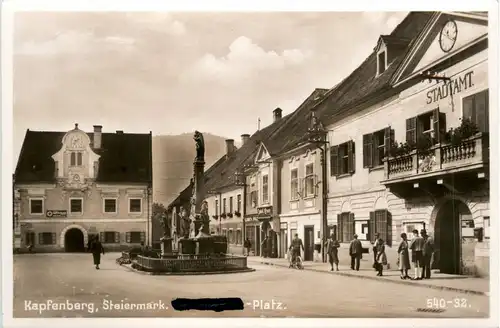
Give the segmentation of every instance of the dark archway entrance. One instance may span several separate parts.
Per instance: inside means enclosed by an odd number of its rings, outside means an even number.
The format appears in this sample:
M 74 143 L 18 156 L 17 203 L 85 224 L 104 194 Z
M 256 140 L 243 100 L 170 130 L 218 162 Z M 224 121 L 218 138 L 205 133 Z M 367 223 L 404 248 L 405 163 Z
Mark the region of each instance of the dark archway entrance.
M 65 235 L 65 251 L 68 252 L 84 252 L 85 250 L 84 239 L 84 235 L 83 233 L 80 229 L 76 228 L 72 228 L 67 231 Z
M 438 250 L 435 255 L 438 261 L 437 266 L 441 273 L 454 274 L 463 274 L 462 261 L 462 223 L 471 219 L 471 212 L 465 204 L 459 200 L 447 200 L 441 207 L 437 214 L 435 224 L 435 245 Z

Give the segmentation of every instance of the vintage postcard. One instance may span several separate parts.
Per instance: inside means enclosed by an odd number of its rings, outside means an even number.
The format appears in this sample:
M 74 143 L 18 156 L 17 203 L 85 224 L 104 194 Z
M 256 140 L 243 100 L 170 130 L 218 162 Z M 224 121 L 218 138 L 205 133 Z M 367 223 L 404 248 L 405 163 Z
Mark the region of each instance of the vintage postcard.
M 498 12 L 493 2 L 475 10 L 422 8 L 393 11 L 369 7 L 289 10 L 272 8 L 259 10 L 211 8 L 99 7 L 19 7 L 7 2 L 2 19 L 2 94 L 7 96 L 2 105 L 3 304 L 6 327 L 110 324 L 103 319 L 128 318 L 127 324 L 149 324 L 147 319 L 160 318 L 162 325 L 186 325 L 185 320 L 218 319 L 208 325 L 260 326 L 273 322 L 285 326 L 434 325 L 497 326 L 498 255 L 497 194 Z M 189 321 L 195 327 L 203 321 Z

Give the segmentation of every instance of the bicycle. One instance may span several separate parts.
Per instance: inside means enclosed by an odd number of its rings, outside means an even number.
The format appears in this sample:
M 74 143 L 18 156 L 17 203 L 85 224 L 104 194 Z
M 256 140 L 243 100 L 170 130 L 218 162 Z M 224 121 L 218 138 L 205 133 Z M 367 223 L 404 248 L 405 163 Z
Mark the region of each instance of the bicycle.
M 289 268 L 293 268 L 301 270 L 304 269 L 303 262 L 303 261 L 300 255 L 298 255 L 295 257 L 295 261 L 293 261 L 293 258 L 292 253 L 290 250 L 288 256 L 290 263 Z

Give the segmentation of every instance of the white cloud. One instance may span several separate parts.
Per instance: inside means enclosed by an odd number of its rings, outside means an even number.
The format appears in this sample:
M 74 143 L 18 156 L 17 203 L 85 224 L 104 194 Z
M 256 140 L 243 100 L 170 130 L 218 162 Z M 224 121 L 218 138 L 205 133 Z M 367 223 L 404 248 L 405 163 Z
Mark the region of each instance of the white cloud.
M 55 37 L 47 41 L 38 42 L 32 41 L 28 41 L 17 44 L 14 50 L 16 54 L 22 55 L 45 56 L 49 56 L 61 54 L 67 54 L 86 53 L 106 50 L 110 47 L 119 47 L 126 50 L 135 44 L 135 40 L 130 38 L 119 36 L 110 36 L 103 38 L 97 38 L 91 33 L 78 32 L 69 30 L 65 32 L 57 34 Z
M 285 50 L 280 53 L 273 51 L 266 51 L 247 37 L 241 36 L 231 43 L 228 54 L 224 57 L 218 58 L 211 54 L 206 54 L 195 64 L 193 68 L 186 73 L 186 77 L 197 78 L 206 78 L 216 80 L 232 81 L 237 79 L 248 78 L 265 71 L 278 70 L 304 63 L 311 54 L 311 52 L 304 52 L 298 49 L 289 49 Z
M 128 13 L 127 18 L 135 24 L 139 25 L 146 29 L 178 36 L 184 35 L 187 31 L 185 25 L 181 22 L 174 19 L 170 13 L 162 12 L 144 12 L 140 13 Z

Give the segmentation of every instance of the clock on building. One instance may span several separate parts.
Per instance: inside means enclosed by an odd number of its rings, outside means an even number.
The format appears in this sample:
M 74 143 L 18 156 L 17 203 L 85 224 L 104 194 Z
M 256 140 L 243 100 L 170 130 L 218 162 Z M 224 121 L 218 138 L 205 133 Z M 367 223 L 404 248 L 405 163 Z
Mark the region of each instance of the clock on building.
M 439 44 L 442 50 L 442 51 L 447 52 L 451 51 L 451 50 L 454 46 L 456 42 L 458 33 L 458 28 L 456 22 L 453 20 L 448 20 L 442 28 L 439 35 Z

